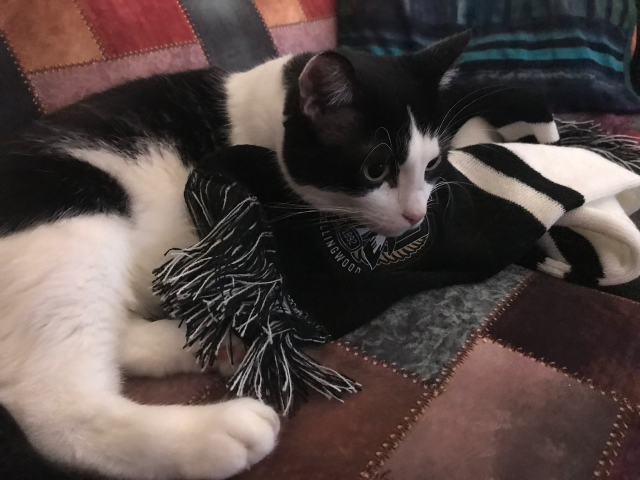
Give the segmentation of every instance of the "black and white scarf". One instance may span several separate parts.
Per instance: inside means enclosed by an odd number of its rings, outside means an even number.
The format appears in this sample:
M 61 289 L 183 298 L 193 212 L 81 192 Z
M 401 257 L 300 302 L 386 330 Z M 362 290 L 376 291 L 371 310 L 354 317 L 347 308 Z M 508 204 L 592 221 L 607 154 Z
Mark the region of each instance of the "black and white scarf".
M 188 344 L 200 343 L 199 356 L 206 363 L 212 362 L 230 331 L 243 339 L 249 351 L 229 386 L 235 392 L 264 399 L 288 413 L 295 399 L 313 389 L 331 398 L 357 390 L 359 384 L 319 364 L 302 352 L 303 347 L 328 341 L 324 330 L 337 337 L 374 318 L 400 298 L 428 289 L 483 280 L 516 262 L 564 279 L 591 286 L 626 283 L 640 276 L 640 232 L 628 216 L 640 208 L 640 177 L 634 172 L 640 149 L 630 138 L 606 135 L 593 124 L 555 121 L 540 98 L 517 89 L 499 88 L 474 92 L 453 104 L 444 120 L 455 131 L 434 198 L 422 227 L 391 239 L 315 211 L 306 218 L 268 205 L 296 202 L 282 185 L 274 153 L 260 147 L 240 146 L 223 149 L 204 159 L 188 181 L 185 197 L 202 241 L 188 249 L 172 252 L 172 259 L 156 271 L 155 289 L 168 313 L 187 324 Z
M 481 118 L 475 118 L 464 125 L 453 140 L 454 149 L 449 153 L 448 160 L 456 173 L 477 188 L 491 195 L 497 210 L 505 210 L 506 201 L 520 207 L 519 214 L 503 220 L 528 230 L 534 223 L 542 234 L 525 258 L 523 262 L 548 274 L 586 285 L 613 285 L 631 281 L 640 275 L 640 232 L 628 216 L 640 208 L 640 176 L 602 156 L 603 148 L 565 147 L 557 125 L 569 135 L 578 129 L 579 125 L 556 121 L 545 123 L 516 123 L 499 128 L 504 141 L 500 143 L 491 142 L 491 128 Z M 528 138 L 528 143 L 517 142 L 523 138 Z M 507 237 L 502 242 L 507 243 L 513 240 Z M 533 137 L 539 144 L 530 143 Z
M 444 121 L 454 133 L 436 193 L 421 228 L 395 238 L 388 238 L 323 215 L 312 221 L 295 216 L 288 222 L 273 221 L 273 226 L 285 275 L 291 279 L 291 292 L 298 304 L 337 336 L 370 320 L 400 298 L 423 290 L 482 280 L 515 262 L 567 280 L 589 286 L 621 284 L 640 276 L 640 233 L 628 216 L 640 207 L 640 176 L 633 172 L 640 170 L 640 147 L 629 137 L 607 135 L 591 122 L 574 123 L 555 119 L 541 96 L 520 89 L 496 87 L 454 97 Z

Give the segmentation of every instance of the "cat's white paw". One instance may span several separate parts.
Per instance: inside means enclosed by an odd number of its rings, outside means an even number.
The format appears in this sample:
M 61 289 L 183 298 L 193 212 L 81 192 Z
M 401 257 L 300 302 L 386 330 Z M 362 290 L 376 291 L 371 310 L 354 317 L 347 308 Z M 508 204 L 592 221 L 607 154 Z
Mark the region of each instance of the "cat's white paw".
M 280 427 L 280 420 L 276 412 L 270 407 L 256 400 L 248 398 L 234 400 L 226 403 L 225 407 L 229 421 L 228 430 L 229 435 L 242 443 L 247 450 L 247 457 L 249 464 L 253 464 L 260 460 L 272 451 L 275 446 Z
M 199 442 L 189 446 L 189 458 L 182 473 L 188 479 L 222 479 L 227 478 L 247 469 L 270 453 L 275 447 L 280 426 L 279 417 L 273 409 L 256 400 L 246 398 L 242 398 L 211 406 L 210 412 L 202 412 L 197 428 L 204 435 L 200 443 L 195 435 L 191 441 Z

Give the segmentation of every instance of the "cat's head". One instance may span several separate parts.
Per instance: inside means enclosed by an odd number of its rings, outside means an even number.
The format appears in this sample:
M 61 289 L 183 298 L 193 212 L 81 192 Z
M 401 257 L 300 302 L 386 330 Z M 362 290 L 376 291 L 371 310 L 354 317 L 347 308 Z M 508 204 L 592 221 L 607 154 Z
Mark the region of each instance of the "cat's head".
M 344 214 L 384 235 L 395 236 L 418 226 L 425 218 L 429 197 L 437 181 L 446 143 L 445 133 L 441 127 L 440 91 L 448 81 L 454 64 L 468 43 L 470 35 L 464 32 L 436 43 L 414 54 L 392 57 L 384 57 L 358 53 L 328 51 L 319 54 L 294 57 L 285 70 L 287 93 L 284 114 L 285 133 L 281 160 L 289 184 L 303 199 L 319 210 Z

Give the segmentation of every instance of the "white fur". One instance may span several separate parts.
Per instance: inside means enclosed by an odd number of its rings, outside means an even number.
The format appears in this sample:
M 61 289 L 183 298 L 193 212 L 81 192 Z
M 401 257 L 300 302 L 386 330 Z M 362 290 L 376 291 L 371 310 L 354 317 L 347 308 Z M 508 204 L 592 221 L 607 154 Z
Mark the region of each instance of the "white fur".
M 403 208 L 403 215 L 423 218 L 426 214 L 427 202 L 434 185 L 425 181 L 424 176 L 428 164 L 440 154 L 438 138 L 427 133 L 420 132 L 413 117 L 411 116 L 411 126 L 407 160 L 400 170 L 398 187 Z
M 283 109 L 286 92 L 283 81 L 283 68 L 291 56 L 284 56 L 265 63 L 247 72 L 230 75 L 226 83 L 226 93 L 228 97 L 228 109 L 231 120 L 230 131 L 230 140 L 232 145 L 251 144 L 271 149 L 277 152 L 281 157 L 282 149 L 282 140 L 284 136 L 283 117 Z
M 129 478 L 153 478 L 222 479 L 247 468 L 274 449 L 280 420 L 272 409 L 252 399 L 240 399 L 209 406 L 142 406 L 121 397 L 119 366 L 129 373 L 157 376 L 178 372 L 200 370 L 191 351 L 183 349 L 184 333 L 168 320 L 149 323 L 141 318 L 160 311 L 150 291 L 151 271 L 163 262 L 163 254 L 171 247 L 185 247 L 195 242 L 183 199 L 183 190 L 189 172 L 169 145 L 152 144 L 134 159 L 124 158 L 107 149 L 76 149 L 68 152 L 112 174 L 126 189 L 133 203 L 130 220 L 113 215 L 80 216 L 46 224 L 0 239 L 0 403 L 7 407 L 33 444 L 50 459 L 108 475 Z
M 374 222 L 377 231 L 390 236 L 398 235 L 409 229 L 419 227 L 427 213 L 427 203 L 434 187 L 433 183 L 425 181 L 425 173 L 428 163 L 440 154 L 438 139 L 427 133 L 420 132 L 412 115 L 410 115 L 410 131 L 408 143 L 408 152 L 406 161 L 401 165 L 396 186 L 392 187 L 386 183 L 361 199 L 361 207 L 368 212 Z M 416 223 L 408 219 L 421 219 Z
M 256 401 L 245 399 L 204 407 L 170 406 L 142 406 L 123 398 L 119 393 L 117 346 L 119 336 L 125 331 L 127 314 L 123 299 L 131 299 L 131 264 L 135 225 L 120 217 L 97 215 L 63 220 L 4 238 L 0 243 L 0 402 L 7 407 L 35 446 L 51 459 L 115 476 L 130 478 L 224 478 L 246 468 L 273 449 L 279 421 L 273 411 Z
M 77 149 L 68 151 L 73 155 L 109 173 L 121 182 L 132 201 L 134 227 L 132 231 L 133 262 L 131 266 L 132 283 L 135 294 L 134 298 L 135 304 L 127 306 L 145 317 L 160 314 L 157 297 L 153 296 L 149 287 L 153 278 L 152 270 L 164 262 L 164 255 L 168 248 L 185 248 L 194 244 L 198 240 L 191 224 L 184 200 L 184 188 L 189 172 L 173 148 L 168 145 L 156 143 L 148 145 L 145 152 L 132 159 L 124 160 L 117 154 L 107 149 Z
M 317 209 L 338 212 L 345 210 L 358 212 L 356 218 L 371 228 L 386 236 L 397 236 L 412 228 L 417 228 L 426 216 L 428 200 L 434 187 L 433 183 L 425 181 L 425 171 L 428 163 L 439 155 L 440 149 L 437 138 L 425 133 L 420 132 L 412 116 L 410 115 L 411 122 L 407 158 L 400 168 L 397 184 L 393 187 L 387 182 L 363 197 L 352 196 L 342 192 L 324 190 L 308 185 L 299 185 L 288 175 L 289 185 L 303 198 Z M 406 217 L 422 219 L 417 223 L 409 221 Z

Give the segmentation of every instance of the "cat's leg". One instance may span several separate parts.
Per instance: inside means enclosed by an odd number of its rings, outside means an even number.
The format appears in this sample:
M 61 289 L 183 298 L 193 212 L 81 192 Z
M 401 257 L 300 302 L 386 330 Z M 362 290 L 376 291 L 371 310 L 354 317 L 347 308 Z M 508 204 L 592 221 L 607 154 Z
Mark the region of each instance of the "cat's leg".
M 148 321 L 132 313 L 124 328 L 119 345 L 119 351 L 120 365 L 124 372 L 131 375 L 159 377 L 176 373 L 193 373 L 216 370 L 228 377 L 233 374 L 241 362 L 245 352 L 245 347 L 237 337 L 232 334 L 230 347 L 228 338 L 224 341 L 213 367 L 202 368 L 196 359 L 195 354 L 198 348 L 197 344 L 191 347 L 185 347 L 186 338 L 185 327 L 178 327 L 179 321 L 167 319 L 154 321 Z
M 207 406 L 142 406 L 120 396 L 117 343 L 125 323 L 129 256 L 128 223 L 125 219 L 97 215 L 63 220 L 0 239 L 0 402 L 9 410 L 36 448 L 52 460 L 122 478 L 151 478 L 222 479 L 247 468 L 270 452 L 275 444 L 279 421 L 273 410 L 254 400 L 243 399 Z
M 198 363 L 195 356 L 196 347 L 185 347 L 185 328 L 179 328 L 177 321 L 168 319 L 153 321 L 148 321 L 132 313 L 125 325 L 119 344 L 119 359 L 122 370 L 126 373 L 132 375 L 159 377 L 176 373 L 201 372 L 202 368 Z

